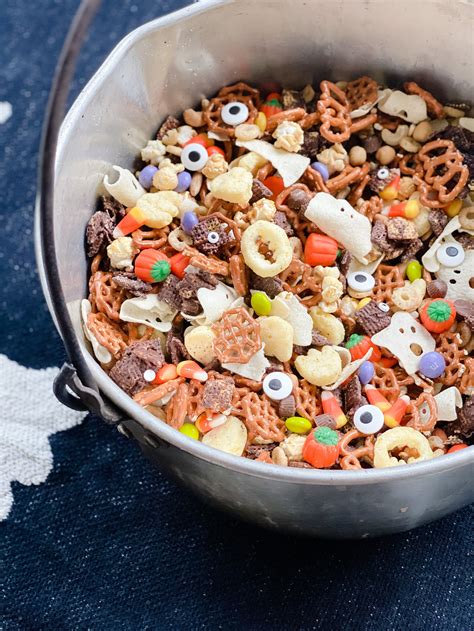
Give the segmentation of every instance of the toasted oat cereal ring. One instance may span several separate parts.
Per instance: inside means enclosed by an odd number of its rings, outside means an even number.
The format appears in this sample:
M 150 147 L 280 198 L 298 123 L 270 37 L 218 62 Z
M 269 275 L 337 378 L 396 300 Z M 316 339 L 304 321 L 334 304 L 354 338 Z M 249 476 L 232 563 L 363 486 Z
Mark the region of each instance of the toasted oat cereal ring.
M 374 451 L 374 468 L 380 468 L 400 465 L 404 461 L 400 461 L 389 453 L 393 450 L 407 447 L 417 451 L 419 455 L 413 458 L 413 461 L 419 461 L 431 459 L 433 456 L 433 452 L 428 441 L 422 433 L 410 427 L 400 427 L 400 426 L 388 430 L 379 436 L 375 442 Z
M 283 229 L 278 226 L 267 221 L 260 220 L 248 227 L 242 235 L 241 246 L 242 252 L 246 265 L 255 273 L 262 277 L 274 277 L 288 267 L 292 260 L 292 248 L 288 238 Z

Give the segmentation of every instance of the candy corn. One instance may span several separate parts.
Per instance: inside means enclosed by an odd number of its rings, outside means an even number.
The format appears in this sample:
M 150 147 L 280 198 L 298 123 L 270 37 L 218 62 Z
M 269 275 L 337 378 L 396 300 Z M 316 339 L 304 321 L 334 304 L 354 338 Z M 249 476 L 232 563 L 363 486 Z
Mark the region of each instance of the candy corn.
M 188 379 L 194 379 L 198 381 L 204 382 L 208 380 L 208 375 L 206 371 L 194 361 L 190 360 L 186 360 L 179 363 L 176 368 L 177 372 L 177 375 Z
M 382 395 L 380 391 L 376 389 L 373 385 L 367 384 L 364 389 L 364 391 L 370 404 L 375 406 L 383 412 L 385 412 L 389 410 L 391 406 L 387 399 Z
M 392 405 L 388 411 L 384 412 L 384 420 L 386 427 L 393 428 L 399 425 L 403 417 L 410 402 L 410 397 L 403 395 Z
M 118 238 L 130 234 L 134 231 L 138 229 L 145 224 L 146 220 L 146 215 L 141 209 L 137 207 L 132 207 L 122 220 L 118 223 L 113 232 L 113 237 Z
M 149 369 L 144 372 L 143 376 L 146 381 L 155 385 L 159 385 L 174 379 L 178 376 L 176 368 L 173 364 L 164 364 L 156 373 L 153 369 Z
M 385 201 L 392 201 L 396 199 L 398 195 L 398 191 L 400 187 L 400 177 L 398 174 L 383 190 L 379 192 L 379 196 Z
M 195 425 L 200 432 L 204 434 L 217 427 L 225 423 L 228 418 L 223 414 L 217 414 L 210 411 L 206 411 L 199 415 L 195 423 Z
M 321 397 L 323 412 L 332 416 L 336 421 L 336 428 L 338 429 L 344 426 L 348 421 L 347 417 L 343 412 L 336 398 L 332 392 L 328 391 L 322 391 Z
M 403 217 L 407 219 L 413 219 L 417 217 L 420 211 L 420 205 L 418 199 L 414 199 L 399 203 L 391 206 L 389 210 L 388 216 L 393 217 Z

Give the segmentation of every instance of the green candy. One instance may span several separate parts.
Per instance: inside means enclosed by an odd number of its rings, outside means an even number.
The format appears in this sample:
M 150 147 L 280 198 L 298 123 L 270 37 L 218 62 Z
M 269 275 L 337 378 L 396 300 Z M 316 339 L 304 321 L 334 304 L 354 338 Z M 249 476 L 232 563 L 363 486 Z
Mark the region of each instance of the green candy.
M 195 425 L 191 423 L 184 423 L 179 430 L 182 433 L 190 438 L 197 440 L 199 439 L 199 432 Z
M 150 273 L 155 282 L 160 282 L 166 279 L 169 275 L 171 270 L 169 262 L 164 260 L 160 260 L 155 262 L 151 269 Z
M 270 298 L 266 294 L 262 292 L 253 292 L 251 299 L 251 305 L 255 312 L 259 316 L 267 316 L 270 314 L 272 306 Z
M 302 417 L 294 416 L 286 419 L 285 424 L 288 430 L 293 433 L 302 434 L 308 433 L 312 426 L 311 422 L 307 419 Z
M 421 265 L 417 260 L 413 260 L 407 265 L 406 270 L 406 275 L 408 279 L 412 282 L 418 279 L 422 278 L 423 267 Z

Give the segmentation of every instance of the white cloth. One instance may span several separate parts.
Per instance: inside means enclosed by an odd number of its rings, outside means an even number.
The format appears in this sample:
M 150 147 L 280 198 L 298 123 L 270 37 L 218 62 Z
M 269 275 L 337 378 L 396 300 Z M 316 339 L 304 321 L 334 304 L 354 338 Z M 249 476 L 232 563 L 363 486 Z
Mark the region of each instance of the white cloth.
M 59 403 L 54 396 L 52 389 L 53 378 L 59 373 L 59 368 L 36 369 L 26 368 L 8 359 L 5 355 L 0 355 L 0 395 L 2 403 L 2 416 L 0 424 L 0 520 L 5 519 L 9 514 L 13 501 L 11 482 L 17 481 L 25 485 L 37 485 L 45 481 L 53 466 L 53 456 L 48 438 L 56 432 L 71 428 L 82 421 L 86 413 L 73 411 Z

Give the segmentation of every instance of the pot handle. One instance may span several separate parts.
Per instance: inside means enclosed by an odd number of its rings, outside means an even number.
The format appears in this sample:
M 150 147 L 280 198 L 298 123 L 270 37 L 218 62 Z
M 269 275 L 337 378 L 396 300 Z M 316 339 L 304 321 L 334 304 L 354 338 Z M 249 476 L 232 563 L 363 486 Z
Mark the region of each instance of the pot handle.
M 77 411 L 89 411 L 101 417 L 107 422 L 111 424 L 116 424 L 124 420 L 123 415 L 113 404 L 102 396 L 100 392 L 83 384 L 78 375 L 76 370 L 72 364 L 68 363 L 64 363 L 55 379 L 53 383 L 53 391 L 57 399 L 66 406 Z

